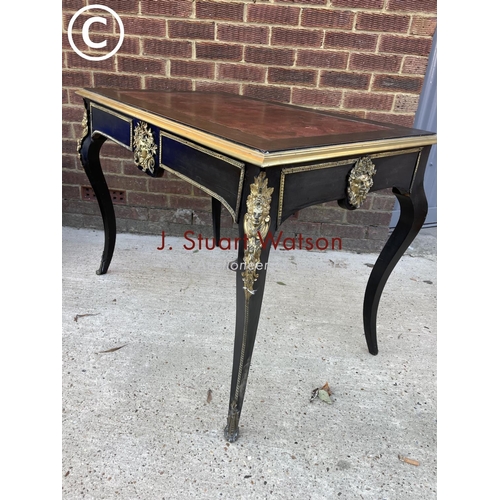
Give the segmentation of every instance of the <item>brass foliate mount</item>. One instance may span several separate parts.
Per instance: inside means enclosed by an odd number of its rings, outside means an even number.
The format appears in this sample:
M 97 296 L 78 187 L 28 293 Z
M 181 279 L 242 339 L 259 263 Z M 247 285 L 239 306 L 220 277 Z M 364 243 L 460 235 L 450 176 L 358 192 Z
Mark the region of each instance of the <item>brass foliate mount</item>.
M 80 138 L 77 142 L 77 153 L 80 153 L 83 142 L 83 141 L 88 134 L 89 130 L 88 127 L 88 123 L 87 112 L 85 109 L 83 116 L 81 124 L 82 128 L 82 134 Z
M 247 238 L 247 245 L 245 250 L 243 259 L 244 263 L 244 269 L 242 276 L 244 284 L 245 296 L 248 298 L 255 293 L 253 286 L 258 277 L 257 268 L 260 261 L 260 257 L 263 243 L 269 230 L 271 220 L 270 215 L 271 196 L 275 188 L 267 188 L 268 180 L 262 171 L 257 178 L 256 176 L 253 183 L 250 187 L 250 193 L 247 199 L 247 212 L 244 217 L 244 231 Z
M 141 121 L 136 126 L 134 130 L 133 146 L 134 156 L 134 163 L 144 172 L 148 171 L 152 174 L 154 173 L 155 163 L 154 155 L 156 155 L 157 149 L 151 129 L 148 127 L 147 123 Z
M 364 157 L 357 160 L 355 166 L 351 169 L 348 181 L 348 187 L 347 191 L 349 204 L 357 208 L 359 208 L 365 200 L 373 184 L 373 177 L 376 173 L 375 166 L 369 157 Z

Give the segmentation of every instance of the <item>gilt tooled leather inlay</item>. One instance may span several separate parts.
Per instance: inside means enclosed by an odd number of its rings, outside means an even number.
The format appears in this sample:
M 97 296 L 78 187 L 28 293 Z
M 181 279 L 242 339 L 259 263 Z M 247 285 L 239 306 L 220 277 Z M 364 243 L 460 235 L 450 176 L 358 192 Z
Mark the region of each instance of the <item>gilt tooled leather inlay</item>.
M 140 91 L 105 89 L 92 89 L 95 93 L 198 130 L 264 151 L 293 149 L 328 144 L 356 142 L 362 137 L 368 141 L 402 134 L 391 125 L 378 123 L 342 116 L 329 112 L 265 101 L 231 94 L 204 92 L 180 92 Z

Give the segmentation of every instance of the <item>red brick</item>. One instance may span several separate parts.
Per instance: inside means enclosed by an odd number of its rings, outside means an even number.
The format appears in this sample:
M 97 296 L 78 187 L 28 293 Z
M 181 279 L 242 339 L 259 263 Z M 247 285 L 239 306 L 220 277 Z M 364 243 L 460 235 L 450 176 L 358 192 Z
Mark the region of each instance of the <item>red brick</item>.
M 254 23 L 260 23 L 276 25 L 284 25 L 289 26 L 298 25 L 300 13 L 300 9 L 295 7 L 271 5 L 248 5 L 247 22 Z
M 259 85 L 245 85 L 243 88 L 243 95 L 256 98 L 287 103 L 290 102 L 291 90 L 290 88 L 269 86 Z
M 121 17 L 123 22 L 126 35 L 138 35 L 142 37 L 152 36 L 153 37 L 166 37 L 166 21 L 162 19 L 154 18 L 128 17 Z
M 375 75 L 372 86 L 372 90 L 378 90 L 394 92 L 420 93 L 423 81 L 423 78 L 391 75 Z
M 420 12 L 437 12 L 437 0 L 389 0 L 387 8 L 388 10 L 397 11 Z
M 196 19 L 211 19 L 222 20 L 243 21 L 244 5 L 240 3 L 216 2 L 208 1 L 201 1 L 196 3 Z
M 101 158 L 105 157 L 109 157 L 114 160 L 118 159 L 122 159 L 126 161 L 128 166 L 129 165 L 135 166 L 132 160 L 132 153 L 126 149 L 111 141 L 106 141 L 101 150 L 100 154 Z M 135 173 L 135 167 L 134 170 Z
M 141 14 L 146 15 L 159 15 L 163 17 L 190 17 L 193 10 L 194 2 L 191 0 L 141 0 Z
M 383 14 L 363 12 L 359 12 L 356 21 L 356 29 L 362 31 L 390 32 L 407 33 L 410 23 L 410 16 L 404 16 L 389 14 Z
M 256 82 L 264 82 L 266 70 L 262 67 L 237 64 L 221 64 L 219 67 L 219 78 L 223 80 L 232 80 Z
M 431 48 L 432 40 L 429 38 L 418 38 L 387 35 L 382 35 L 379 51 L 382 52 L 396 53 L 410 55 L 428 56 Z
M 290 66 L 294 65 L 294 51 L 291 49 L 283 49 L 263 47 L 255 47 L 247 46 L 245 49 L 245 61 L 248 62 L 267 65 Z
M 74 199 L 79 199 L 80 197 L 80 188 L 77 186 L 67 186 L 63 185 L 62 188 L 62 198 L 63 200 Z M 62 210 L 66 212 L 68 210 Z M 64 204 L 63 202 L 63 206 L 64 208 Z
M 346 211 L 338 207 L 326 207 L 322 205 L 318 205 L 316 206 L 308 207 L 300 211 L 298 216 L 299 220 L 304 221 L 324 223 L 343 222 Z
M 94 73 L 94 87 L 111 87 L 131 89 L 136 89 L 136 90 L 141 88 L 141 80 L 139 76 L 125 75 L 116 74 L 100 73 Z
M 301 25 L 305 27 L 320 27 L 333 29 L 333 28 L 349 30 L 353 28 L 354 13 L 349 11 L 344 11 L 325 9 L 302 9 Z
M 152 75 L 154 74 L 161 75 L 165 75 L 165 62 L 161 60 L 144 58 L 118 57 L 118 72 L 135 73 Z
M 369 112 L 366 114 L 366 118 L 372 120 L 403 126 L 408 127 L 412 127 L 414 120 L 414 115 L 399 115 L 391 113 L 385 113 Z
M 193 197 L 177 195 L 169 195 L 169 201 L 168 206 L 171 208 L 185 208 L 193 210 L 210 211 L 211 209 L 211 201 L 208 196 L 203 198 L 199 197 Z
M 236 42 L 252 44 L 267 44 L 269 37 L 269 28 L 264 26 L 247 26 L 224 24 L 219 24 L 217 30 L 217 39 L 223 41 Z
M 395 112 L 410 113 L 414 113 L 417 111 L 419 100 L 419 95 L 413 95 L 399 94 L 395 96 L 394 110 Z
M 145 82 L 145 89 L 152 90 L 184 91 L 193 90 L 192 85 L 192 81 L 189 79 L 174 79 L 162 77 L 146 77 Z
M 380 195 L 379 192 L 375 192 L 374 195 L 371 208 L 374 210 L 392 211 L 395 205 L 395 197 L 392 195 L 388 196 L 384 195 Z
M 411 24 L 410 33 L 413 35 L 428 36 L 432 36 L 436 30 L 437 22 L 436 18 L 414 17 Z
M 105 174 L 110 173 L 118 174 L 122 175 L 124 170 L 123 165 L 123 160 L 113 157 L 114 158 L 106 157 L 103 153 L 101 156 L 103 160 L 102 163 L 102 167 Z M 124 156 L 127 156 L 127 161 L 126 159 L 127 166 L 133 165 L 131 158 L 131 153 L 126 150 L 122 146 L 121 150 Z M 109 140 L 106 144 L 112 144 Z
M 321 236 L 333 238 L 341 238 L 364 239 L 366 232 L 366 227 L 348 224 L 340 224 L 322 223 L 320 228 L 321 232 L 320 231 Z M 336 242 L 335 244 L 337 249 L 338 242 Z
M 370 240 L 377 240 L 386 241 L 388 237 L 389 229 L 388 227 L 384 226 L 367 226 L 366 238 Z
M 62 168 L 74 169 L 78 169 L 78 168 L 82 169 L 79 159 L 78 160 L 76 153 L 76 149 L 73 153 L 69 154 L 62 154 Z
M 144 55 L 157 55 L 165 57 L 173 57 L 192 58 L 192 43 L 189 41 L 176 41 L 161 39 L 146 39 L 143 40 L 143 51 Z
M 301 4 L 322 5 L 326 5 L 327 1 L 328 0 L 275 0 L 276 3 L 288 3 Z
M 321 76 L 320 81 L 320 85 L 329 87 L 340 88 L 364 89 L 368 89 L 370 81 L 370 75 L 368 74 L 350 72 L 324 71 Z
M 299 49 L 297 53 L 297 66 L 308 66 L 316 68 L 343 69 L 347 69 L 348 52 L 343 52 L 323 50 L 315 50 Z
M 331 0 L 331 5 L 334 7 L 352 8 L 359 9 L 382 9 L 384 5 L 384 0 Z
M 147 207 L 163 207 L 167 206 L 167 194 L 159 194 L 139 192 L 127 192 L 127 200 L 129 205 L 133 205 Z
M 88 20 L 97 16 L 102 17 L 106 20 L 106 23 L 94 22 L 89 25 L 89 35 L 92 40 L 93 34 L 104 33 L 113 33 L 119 26 L 117 21 L 113 16 L 102 9 L 95 9 L 93 8 L 78 15 L 78 17 L 73 20 L 72 31 L 75 34 L 81 34 L 84 25 Z M 63 12 L 63 30 L 66 32 L 73 17 L 76 12 L 72 11 L 67 13 Z
M 346 222 L 350 224 L 359 225 L 383 225 L 387 226 L 389 224 L 392 214 L 387 212 L 377 212 L 361 209 L 356 210 L 347 211 L 346 216 Z
M 80 89 L 78 88 L 68 88 L 67 91 L 68 91 L 69 101 L 70 104 L 80 106 L 83 104 L 83 98 L 75 93 Z
M 154 179 L 148 178 L 147 181 L 148 188 L 147 191 L 154 193 L 173 194 L 192 195 L 192 185 L 187 182 L 180 179 L 173 180 L 169 179 Z
M 240 45 L 216 43 L 202 43 L 196 42 L 196 58 L 199 59 L 224 60 L 235 61 L 241 61 L 243 56 L 243 47 Z
M 300 29 L 276 28 L 272 27 L 271 43 L 272 45 L 287 46 L 291 46 L 320 47 L 322 43 L 322 38 L 323 36 L 321 31 Z
M 138 37 L 130 36 L 126 36 L 123 40 L 123 44 L 119 48 L 118 54 L 122 55 L 125 54 L 129 54 L 140 55 L 140 45 Z M 115 47 L 118 42 L 118 36 L 108 38 L 109 43 L 112 44 L 109 46 Z M 109 49 L 100 49 L 95 52 L 108 53 Z
M 76 122 L 81 123 L 84 113 L 84 109 L 83 105 L 81 106 L 70 106 L 64 105 L 62 111 L 62 120 L 65 122 Z
M 377 35 L 355 33 L 333 32 L 327 32 L 325 35 L 325 48 L 345 49 L 349 49 L 369 51 L 374 51 L 377 44 Z
M 292 91 L 292 103 L 295 104 L 314 107 L 336 107 L 340 106 L 342 95 L 341 91 L 320 90 L 314 89 L 310 89 L 294 88 Z
M 391 73 L 398 72 L 401 66 L 402 57 L 397 55 L 384 55 L 361 53 L 352 53 L 349 63 L 349 69 L 365 71 L 386 72 Z
M 273 67 L 268 69 L 268 82 L 271 83 L 303 85 L 315 85 L 317 77 L 317 72 L 313 70 L 304 70 L 280 68 Z
M 119 36 L 113 35 L 106 35 L 107 46 L 101 49 L 94 49 L 90 50 L 78 35 L 73 38 L 76 46 L 85 54 L 93 56 L 97 56 L 106 54 L 116 47 L 119 41 Z M 131 36 L 125 36 L 118 52 L 120 54 L 139 54 L 140 51 L 139 38 Z M 73 49 L 70 47 L 65 36 L 63 39 L 63 47 L 68 48 L 68 52 L 74 53 Z M 111 62 L 114 59 L 110 58 Z
M 343 105 L 344 108 L 357 109 L 363 109 L 388 111 L 392 109 L 392 105 L 394 100 L 394 95 L 382 94 L 378 94 L 370 92 L 362 93 L 346 92 L 344 96 Z
M 196 39 L 213 40 L 215 33 L 215 24 L 196 21 L 188 21 L 170 20 L 168 23 L 168 32 L 170 38 L 177 38 Z
M 410 56 L 404 57 L 402 72 L 405 73 L 410 74 L 425 75 L 426 70 L 428 62 L 428 58 L 422 57 Z
M 120 190 L 135 191 L 147 191 L 147 183 L 148 179 L 146 175 L 140 177 L 127 175 L 107 175 L 106 178 L 107 183 L 110 189 Z
M 201 61 L 193 61 L 171 60 L 170 73 L 173 76 L 180 76 L 198 78 L 208 78 L 213 79 L 214 75 L 214 63 Z
M 69 138 L 74 139 L 73 131 L 72 126 L 68 123 L 62 123 L 62 137 L 65 138 Z
M 65 87 L 88 87 L 92 86 L 90 73 L 80 71 L 64 70 L 62 73 L 62 85 Z
M 62 6 L 63 10 L 67 10 L 76 11 L 86 5 L 86 1 L 84 0 L 63 0 L 62 2 Z
M 67 64 L 69 69 L 84 69 L 104 71 L 114 71 L 115 67 L 114 58 L 110 58 L 106 60 L 100 61 L 90 61 L 81 57 L 77 53 L 73 52 L 69 52 L 67 55 Z
M 76 152 L 76 149 L 77 143 L 75 139 L 63 139 L 62 142 L 62 153 L 67 154 L 71 154 Z

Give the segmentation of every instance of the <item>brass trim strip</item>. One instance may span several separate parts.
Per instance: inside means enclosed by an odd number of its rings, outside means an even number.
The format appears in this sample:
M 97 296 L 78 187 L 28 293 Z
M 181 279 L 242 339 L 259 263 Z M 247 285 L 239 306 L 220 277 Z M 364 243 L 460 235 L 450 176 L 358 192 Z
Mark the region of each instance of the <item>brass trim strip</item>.
M 132 135 L 133 121 L 131 118 L 125 117 L 119 114 L 114 111 L 91 102 L 90 105 L 90 113 L 91 133 L 92 136 L 96 132 L 118 144 L 123 146 L 132 152 Z M 121 119 L 129 124 L 130 130 L 129 136 L 130 140 L 128 145 L 107 134 L 103 132 L 98 129 L 93 129 L 93 118 L 92 111 L 94 107 L 106 113 L 111 114 L 120 119 Z
M 292 151 L 287 151 L 268 153 L 246 147 L 176 122 L 130 105 L 125 104 L 87 90 L 83 89 L 76 92 L 78 95 L 134 117 L 166 130 L 190 139 L 205 146 L 238 159 L 264 168 L 278 165 L 321 160 L 349 155 L 358 155 L 430 145 L 437 142 L 437 134 L 415 137 L 409 137 L 368 141 L 360 143 L 335 145 L 300 149 Z
M 159 141 L 160 147 L 159 166 L 164 169 L 202 190 L 222 203 L 230 213 L 235 223 L 238 223 L 237 216 L 239 212 L 243 187 L 245 168 L 245 164 L 224 156 L 219 153 L 212 151 L 186 140 L 172 135 L 164 131 L 160 131 Z M 230 164 L 240 169 L 240 176 L 237 195 L 236 209 L 234 210 L 223 197 L 204 186 L 200 184 L 181 173 L 162 163 L 162 137 L 164 136 L 204 153 L 217 158 Z
M 347 165 L 355 162 L 360 158 L 350 158 L 350 159 L 332 162 L 321 163 L 312 165 L 308 165 L 295 167 L 283 168 L 281 172 L 280 181 L 279 201 L 278 206 L 278 227 L 282 221 L 283 203 L 284 199 L 285 179 L 286 175 L 295 173 L 335 167 Z M 369 156 L 372 158 L 380 158 L 405 154 L 409 154 L 419 152 L 419 157 L 423 148 L 416 148 L 394 151 L 387 151 Z
M 421 160 L 421 150 L 420 152 L 417 159 L 416 164 L 412 177 L 409 189 L 409 193 L 411 194 L 413 187 L 418 168 L 419 168 Z

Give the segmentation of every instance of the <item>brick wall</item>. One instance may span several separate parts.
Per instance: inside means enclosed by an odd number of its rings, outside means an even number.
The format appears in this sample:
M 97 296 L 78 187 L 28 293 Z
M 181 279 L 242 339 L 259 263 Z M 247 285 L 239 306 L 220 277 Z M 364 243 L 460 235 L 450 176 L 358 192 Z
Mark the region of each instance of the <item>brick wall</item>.
M 322 109 L 328 109 L 371 119 L 412 126 L 436 23 L 436 0 L 171 0 L 99 0 L 98 4 L 110 6 L 122 19 L 126 35 L 122 46 L 115 56 L 103 61 L 91 62 L 80 57 L 72 49 L 67 38 L 67 28 L 72 15 L 83 6 L 97 3 L 90 0 L 63 0 L 63 224 L 80 227 L 102 227 L 97 205 L 85 188 L 89 184 L 76 156 L 75 145 L 81 134 L 82 102 L 74 91 L 82 87 L 106 87 L 177 90 L 217 90 Z M 119 231 L 159 234 L 181 235 L 188 229 L 211 236 L 210 198 L 198 189 L 168 173 L 158 179 L 151 179 L 137 170 L 128 151 L 107 141 L 102 150 L 102 163 L 110 189 L 116 191 L 116 212 Z M 305 209 L 282 226 L 284 233 L 342 238 L 343 249 L 359 251 L 377 251 L 386 238 L 394 200 L 390 192 L 371 193 L 361 209 L 347 212 L 333 202 Z M 91 31 L 102 31 L 112 47 L 118 38 L 117 28 L 110 22 L 106 25 L 94 23 Z M 235 229 L 228 213 L 223 209 L 223 235 L 235 235 Z M 80 31 L 87 12 L 74 23 L 75 44 L 81 44 Z

